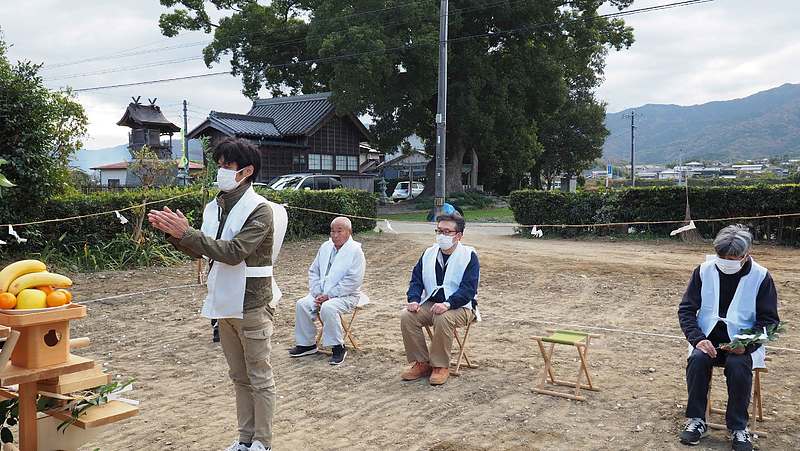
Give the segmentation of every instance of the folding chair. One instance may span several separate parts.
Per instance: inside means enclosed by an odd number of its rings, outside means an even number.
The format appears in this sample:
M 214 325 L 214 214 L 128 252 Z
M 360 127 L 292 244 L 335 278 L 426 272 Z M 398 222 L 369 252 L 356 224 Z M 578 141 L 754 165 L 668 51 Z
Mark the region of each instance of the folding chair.
M 477 318 L 472 321 L 464 328 L 465 330 L 463 338 L 459 336 L 458 327 L 454 327 L 454 337 L 459 346 L 457 359 L 455 363 L 451 360 L 450 365 L 455 367 L 455 369 L 449 373 L 454 376 L 461 376 L 460 369 L 462 366 L 462 358 L 465 362 L 464 366 L 475 369 L 479 366 L 473 363 L 466 353 L 466 345 L 470 330 L 472 324 L 478 321 Z M 429 338 L 433 341 L 433 334 L 429 326 L 425 326 L 425 329 Z
M 763 416 L 763 404 L 761 380 L 761 373 L 768 374 L 768 368 L 753 368 L 754 375 L 751 401 L 752 411 L 750 416 L 752 421 L 762 422 L 771 418 Z M 725 409 L 712 407 L 712 392 L 713 372 L 714 366 L 712 370 L 711 380 L 709 384 L 708 398 L 706 412 L 707 426 L 712 429 L 723 430 L 727 429 L 726 424 L 714 423 L 709 420 L 712 413 L 725 415 Z M 766 437 L 767 433 L 763 431 L 750 430 L 751 432 L 760 436 Z M 771 357 L 765 357 L 765 361 L 772 361 Z
M 346 340 L 350 342 L 354 349 L 362 351 L 352 333 L 353 323 L 358 312 L 366 307 L 370 302 L 369 298 L 363 291 L 359 295 L 359 301 L 353 309 L 349 322 L 346 322 L 343 315 L 339 313 L 340 320 Z M 316 344 L 319 349 L 321 349 L 321 340 L 323 332 L 324 323 L 321 318 L 319 311 L 317 314 L 317 319 L 320 324 L 316 339 Z M 327 352 L 331 351 L 322 351 Z
M 591 377 L 588 371 L 588 350 L 590 343 L 590 338 L 596 338 L 600 335 L 568 330 L 548 330 L 552 334 L 547 337 L 534 337 L 538 345 L 544 361 L 544 366 L 539 384 L 533 390 L 539 393 L 581 401 L 585 401 L 585 397 L 580 394 L 581 389 L 593 391 L 600 391 L 592 383 Z M 556 379 L 552 365 L 552 360 L 555 344 L 574 346 L 579 354 L 580 362 L 576 382 L 565 381 Z M 574 387 L 574 394 L 565 393 L 544 388 L 546 383 L 557 386 L 563 386 Z M 544 343 L 550 343 L 549 351 L 545 349 Z M 581 383 L 584 375 L 587 383 Z

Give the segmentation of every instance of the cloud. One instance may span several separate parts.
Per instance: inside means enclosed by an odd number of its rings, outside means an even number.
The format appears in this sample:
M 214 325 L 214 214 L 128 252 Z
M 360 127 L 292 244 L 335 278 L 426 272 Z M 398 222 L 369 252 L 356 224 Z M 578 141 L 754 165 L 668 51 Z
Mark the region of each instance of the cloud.
M 800 66 L 795 63 L 800 39 L 800 28 L 797 27 L 796 0 L 776 0 L 768 2 L 755 2 L 747 0 L 718 0 L 710 3 L 631 16 L 625 20 L 634 30 L 636 41 L 630 50 L 609 53 L 604 83 L 599 90 L 599 97 L 609 102 L 609 111 L 617 111 L 649 103 L 669 103 L 687 105 L 742 97 L 788 82 L 800 82 Z M 665 1 L 635 1 L 634 8 L 653 6 Z
M 693 104 L 740 97 L 788 82 L 800 82 L 800 65 L 795 62 L 800 50 L 800 27 L 796 27 L 796 0 L 774 0 L 766 3 L 743 0 L 718 0 L 711 3 L 632 16 L 625 19 L 635 30 L 636 42 L 631 49 L 609 53 L 604 82 L 597 95 L 608 102 L 610 112 L 650 103 Z M 134 48 L 148 53 L 122 58 L 108 59 L 54 68 L 44 67 L 43 76 L 50 78 L 126 67 L 160 61 L 200 56 L 201 45 L 170 49 L 164 48 L 209 41 L 209 37 L 201 33 L 184 34 L 172 39 L 161 36 L 157 23 L 160 14 L 167 10 L 156 1 L 86 0 L 65 2 L 61 0 L 0 1 L 0 24 L 7 42 L 14 45 L 9 52 L 10 58 L 44 62 L 51 66 L 98 56 L 109 56 Z M 241 81 L 233 77 L 223 75 L 200 79 L 88 92 L 78 95 L 90 118 L 89 137 L 85 140 L 89 148 L 109 147 L 127 142 L 128 129 L 116 125 L 132 96 L 157 97 L 167 116 L 181 126 L 180 104 L 185 98 L 190 104 L 189 129 L 198 124 L 209 111 L 247 112 L 251 102 L 241 94 Z M 127 83 L 211 72 L 201 61 L 195 60 L 161 66 L 47 82 L 53 88 L 67 83 L 77 88 Z M 634 8 L 663 4 L 671 0 L 636 0 Z M 212 71 L 228 69 L 224 63 Z

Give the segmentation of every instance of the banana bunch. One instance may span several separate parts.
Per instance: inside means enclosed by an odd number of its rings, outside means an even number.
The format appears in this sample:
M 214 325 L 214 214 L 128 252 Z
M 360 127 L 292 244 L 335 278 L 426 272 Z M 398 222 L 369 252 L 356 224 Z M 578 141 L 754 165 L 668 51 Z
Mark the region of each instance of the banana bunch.
M 6 266 L 0 273 L 0 309 L 27 309 L 55 307 L 71 302 L 72 294 L 63 288 L 72 287 L 72 282 L 68 277 L 58 274 L 48 272 L 45 264 L 38 260 L 21 260 Z

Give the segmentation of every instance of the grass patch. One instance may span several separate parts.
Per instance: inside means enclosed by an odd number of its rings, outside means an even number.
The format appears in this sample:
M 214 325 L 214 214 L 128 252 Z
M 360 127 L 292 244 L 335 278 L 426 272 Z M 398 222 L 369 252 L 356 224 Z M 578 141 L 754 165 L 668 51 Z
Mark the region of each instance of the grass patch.
M 465 219 L 469 222 L 514 222 L 513 213 L 509 208 L 484 208 L 486 209 L 469 210 L 465 210 Z M 398 221 L 425 222 L 427 219 L 428 210 L 424 211 L 419 211 L 404 213 L 385 215 L 387 219 Z

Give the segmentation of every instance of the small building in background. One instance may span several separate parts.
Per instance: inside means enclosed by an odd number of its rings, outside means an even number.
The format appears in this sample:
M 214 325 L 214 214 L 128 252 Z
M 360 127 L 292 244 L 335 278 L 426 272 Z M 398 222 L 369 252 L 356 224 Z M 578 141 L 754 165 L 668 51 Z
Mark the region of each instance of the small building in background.
M 108 188 L 112 189 L 130 187 L 137 187 L 141 186 L 141 180 L 129 169 L 130 161 L 126 161 L 89 168 L 99 173 L 100 186 L 104 188 Z M 204 167 L 200 162 L 189 161 L 189 173 L 190 177 L 198 177 L 202 172 Z M 176 166 L 180 161 L 176 160 Z
M 148 99 L 149 105 L 138 103 L 141 96 L 134 98 L 128 106 L 122 118 L 118 121 L 117 125 L 131 128 L 128 147 L 132 157 L 146 145 L 155 152 L 159 159 L 166 160 L 172 159 L 172 137 L 174 133 L 180 132 L 181 128 L 167 120 L 156 103 L 157 99 Z M 163 136 L 168 138 L 162 142 Z
M 154 153 L 159 163 L 174 162 L 178 166 L 180 161 L 175 161 L 172 152 L 172 138 L 173 134 L 180 132 L 181 128 L 168 120 L 163 114 L 160 108 L 156 103 L 157 99 L 148 99 L 148 105 L 140 103 L 140 97 L 136 97 L 128 106 L 121 119 L 116 124 L 120 126 L 128 127 L 132 130 L 128 134 L 128 150 L 132 159 L 136 158 L 138 153 L 146 146 Z M 118 189 L 130 187 L 140 187 L 142 183 L 138 176 L 130 169 L 131 161 L 128 160 L 92 167 L 90 169 L 99 173 L 100 189 Z M 153 186 L 171 185 L 175 183 L 175 174 L 166 174 L 156 179 Z M 196 176 L 203 170 L 203 164 L 196 162 L 189 162 L 189 176 Z
M 225 137 L 237 137 L 247 139 L 257 145 L 261 156 L 261 169 L 256 181 L 265 183 L 279 176 L 300 173 L 329 174 L 339 175 L 344 186 L 373 191 L 374 174 L 362 171 L 362 166 L 366 169 L 374 169 L 374 164 L 368 161 L 381 157 L 365 144 L 369 141 L 368 130 L 353 112 L 338 112 L 330 99 L 331 93 L 314 94 L 263 99 L 256 99 L 246 114 L 227 113 L 211 111 L 205 120 L 188 133 L 187 138 L 210 137 L 211 144 Z

